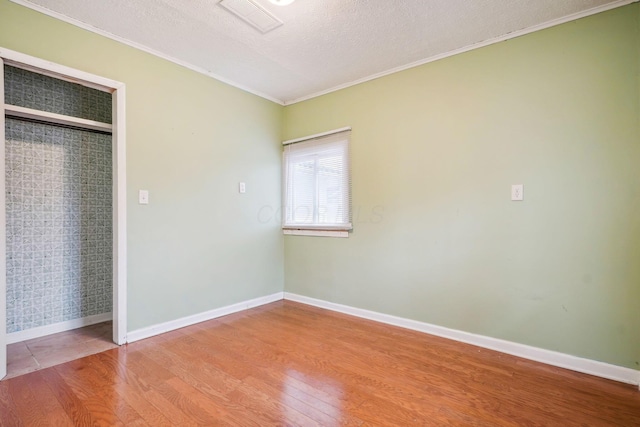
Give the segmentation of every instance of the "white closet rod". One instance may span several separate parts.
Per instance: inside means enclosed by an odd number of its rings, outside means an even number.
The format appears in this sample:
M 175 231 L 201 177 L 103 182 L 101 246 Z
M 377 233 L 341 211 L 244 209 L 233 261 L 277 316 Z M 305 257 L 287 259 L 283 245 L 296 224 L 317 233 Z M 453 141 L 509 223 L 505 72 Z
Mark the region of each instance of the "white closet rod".
M 113 133 L 113 128 L 112 124 L 95 121 L 43 111 L 6 104 L 4 106 L 6 116 L 16 118 L 30 119 L 53 124 L 63 125 L 109 133 Z

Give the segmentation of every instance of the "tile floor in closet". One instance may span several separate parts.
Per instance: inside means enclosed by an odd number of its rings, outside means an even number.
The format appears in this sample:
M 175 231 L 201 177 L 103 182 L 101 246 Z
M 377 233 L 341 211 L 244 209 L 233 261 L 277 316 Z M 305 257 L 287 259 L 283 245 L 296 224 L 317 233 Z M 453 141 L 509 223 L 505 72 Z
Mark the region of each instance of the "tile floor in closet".
M 112 340 L 112 322 L 105 322 L 89 326 L 8 345 L 7 352 L 7 379 L 77 359 L 117 347 Z

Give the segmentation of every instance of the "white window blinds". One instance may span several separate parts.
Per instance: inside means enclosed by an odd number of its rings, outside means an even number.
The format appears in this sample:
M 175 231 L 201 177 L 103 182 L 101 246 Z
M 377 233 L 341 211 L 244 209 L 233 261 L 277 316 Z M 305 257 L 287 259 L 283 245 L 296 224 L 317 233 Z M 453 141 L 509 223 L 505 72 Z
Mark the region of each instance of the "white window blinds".
M 283 161 L 284 206 L 283 229 L 314 230 L 348 230 L 352 229 L 351 218 L 351 187 L 349 149 L 350 131 L 346 130 L 331 134 L 288 144 L 284 146 Z

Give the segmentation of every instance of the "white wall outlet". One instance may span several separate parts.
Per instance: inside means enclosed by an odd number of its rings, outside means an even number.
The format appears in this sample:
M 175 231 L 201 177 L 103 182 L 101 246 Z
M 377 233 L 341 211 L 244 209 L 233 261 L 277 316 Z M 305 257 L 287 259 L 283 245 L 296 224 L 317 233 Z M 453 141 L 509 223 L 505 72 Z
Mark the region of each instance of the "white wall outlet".
M 511 200 L 514 201 L 523 201 L 523 184 L 513 184 L 511 188 Z
M 149 202 L 149 191 L 147 190 L 139 190 L 139 204 L 148 204 Z
M 240 193 L 244 194 L 246 191 L 246 186 L 245 182 L 240 182 L 239 185 L 239 193 Z

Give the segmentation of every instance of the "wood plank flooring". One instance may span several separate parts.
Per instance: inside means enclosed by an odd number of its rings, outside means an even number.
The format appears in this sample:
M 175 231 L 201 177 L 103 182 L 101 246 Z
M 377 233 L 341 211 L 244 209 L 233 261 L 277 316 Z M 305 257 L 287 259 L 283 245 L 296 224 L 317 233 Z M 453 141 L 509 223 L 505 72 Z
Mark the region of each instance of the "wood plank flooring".
M 634 387 L 541 364 L 480 348 L 287 301 L 282 301 L 203 323 L 25 375 L 0 382 L 0 425 L 15 426 L 25 425 L 256 426 L 366 426 L 455 425 L 501 426 L 640 426 L 640 392 Z

